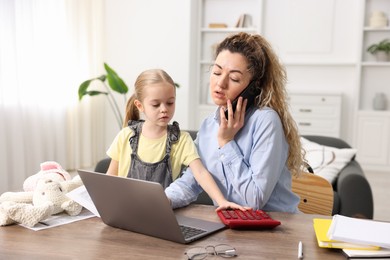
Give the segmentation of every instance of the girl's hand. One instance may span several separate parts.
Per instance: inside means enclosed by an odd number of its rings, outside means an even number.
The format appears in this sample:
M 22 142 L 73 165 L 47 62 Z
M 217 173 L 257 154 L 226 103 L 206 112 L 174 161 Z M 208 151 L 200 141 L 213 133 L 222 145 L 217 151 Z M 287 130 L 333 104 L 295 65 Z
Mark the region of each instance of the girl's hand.
M 245 207 L 232 202 L 230 202 L 226 200 L 224 202 L 220 203 L 218 207 L 215 211 L 218 211 L 224 209 L 238 209 L 244 211 L 249 210 L 252 208 L 250 207 Z
M 232 105 L 230 100 L 227 101 L 228 116 L 227 120 L 224 113 L 225 108 L 223 107 L 220 108 L 220 125 L 217 138 L 218 138 L 219 147 L 223 147 L 225 144 L 234 139 L 234 137 L 241 128 L 243 127 L 244 123 L 246 109 L 247 101 L 245 98 L 244 102 L 242 97 L 239 97 L 234 115 L 233 114 Z

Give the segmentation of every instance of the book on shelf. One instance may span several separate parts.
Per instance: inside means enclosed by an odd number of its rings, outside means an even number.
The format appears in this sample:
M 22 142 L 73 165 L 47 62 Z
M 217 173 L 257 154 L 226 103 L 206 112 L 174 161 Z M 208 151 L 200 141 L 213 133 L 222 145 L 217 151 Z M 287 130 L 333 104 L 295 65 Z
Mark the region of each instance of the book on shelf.
M 236 28 L 240 28 L 244 26 L 245 14 L 241 14 L 238 19 L 236 23 L 236 27 L 235 25 Z
M 250 15 L 246 14 L 241 14 L 238 19 L 235 26 L 236 28 L 251 27 L 252 25 L 252 20 Z
M 208 26 L 210 28 L 227 28 L 227 24 L 223 23 L 209 23 Z
M 351 259 L 368 259 L 389 258 L 390 260 L 390 249 L 380 248 L 382 249 L 376 250 L 362 250 L 346 249 L 342 249 L 343 254 L 348 258 Z
M 330 226 L 332 222 L 332 219 L 313 218 L 313 223 L 314 229 L 319 247 L 326 248 L 350 249 L 369 250 L 378 250 L 379 248 L 378 246 L 364 245 L 357 244 L 338 240 L 330 239 L 327 234 Z
M 340 215 L 334 215 L 327 235 L 330 239 L 341 240 L 347 242 L 359 244 L 364 245 L 373 245 L 385 248 L 390 248 L 390 222 L 378 221 L 373 220 L 348 217 Z

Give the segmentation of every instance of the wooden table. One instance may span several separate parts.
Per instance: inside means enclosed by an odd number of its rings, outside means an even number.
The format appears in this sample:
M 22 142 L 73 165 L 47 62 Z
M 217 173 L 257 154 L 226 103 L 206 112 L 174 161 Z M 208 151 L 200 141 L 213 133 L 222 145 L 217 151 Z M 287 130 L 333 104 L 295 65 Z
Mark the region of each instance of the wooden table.
M 323 216 L 281 213 L 268 213 L 274 218 L 279 220 L 283 223 L 273 230 L 236 230 L 226 229 L 187 245 L 180 244 L 107 226 L 98 218 L 92 218 L 53 228 L 37 231 L 33 231 L 17 225 L 0 227 L 0 259 L 110 259 L 186 259 L 184 253 L 190 246 L 198 246 L 215 245 L 223 243 L 228 244 L 236 248 L 239 259 L 297 259 L 298 242 L 303 241 L 304 259 L 346 259 L 339 250 L 318 248 L 312 222 L 313 217 L 325 217 Z M 209 220 L 220 221 L 214 210 L 214 206 L 192 205 L 176 211 L 181 214 L 194 217 L 199 217 Z M 219 256 L 213 259 L 224 259 Z

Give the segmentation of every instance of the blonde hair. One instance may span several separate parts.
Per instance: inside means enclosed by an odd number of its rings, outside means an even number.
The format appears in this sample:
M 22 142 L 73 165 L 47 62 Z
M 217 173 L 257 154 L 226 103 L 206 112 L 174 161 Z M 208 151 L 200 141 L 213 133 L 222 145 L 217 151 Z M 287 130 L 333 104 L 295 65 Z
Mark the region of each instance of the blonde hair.
M 176 90 L 175 85 L 173 80 L 168 73 L 163 70 L 159 69 L 151 69 L 142 72 L 137 78 L 134 84 L 134 92 L 127 102 L 123 127 L 127 127 L 129 120 L 140 120 L 140 115 L 139 111 L 135 105 L 134 102 L 136 99 L 142 102 L 145 98 L 144 94 L 144 90 L 146 86 L 153 84 L 160 83 L 168 83 Z
M 256 100 L 258 107 L 261 108 L 266 106 L 275 110 L 278 114 L 282 123 L 285 136 L 289 146 L 289 150 L 287 162 L 287 166 L 294 176 L 298 176 L 306 163 L 304 158 L 305 154 L 302 148 L 298 131 L 297 126 L 290 113 L 287 99 L 288 95 L 285 86 L 287 81 L 287 77 L 285 69 L 274 52 L 270 44 L 264 38 L 259 35 L 252 35 L 242 32 L 228 37 L 219 44 L 216 51 L 217 56 L 222 50 L 227 50 L 233 53 L 238 53 L 243 55 L 248 61 L 248 70 L 252 75 L 252 79 L 256 88 L 260 93 Z

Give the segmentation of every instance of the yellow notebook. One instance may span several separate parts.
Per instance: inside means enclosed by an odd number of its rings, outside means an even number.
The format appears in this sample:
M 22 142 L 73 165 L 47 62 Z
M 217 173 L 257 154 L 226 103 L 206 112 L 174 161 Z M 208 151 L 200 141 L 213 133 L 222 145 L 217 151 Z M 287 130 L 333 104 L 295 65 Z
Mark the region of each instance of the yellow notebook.
M 322 219 L 317 218 L 313 219 L 314 230 L 316 235 L 319 247 L 326 248 L 350 249 L 361 250 L 377 250 L 381 248 L 376 246 L 363 245 L 355 244 L 341 241 L 333 240 L 329 239 L 327 235 L 330 226 L 332 222 L 332 219 Z

